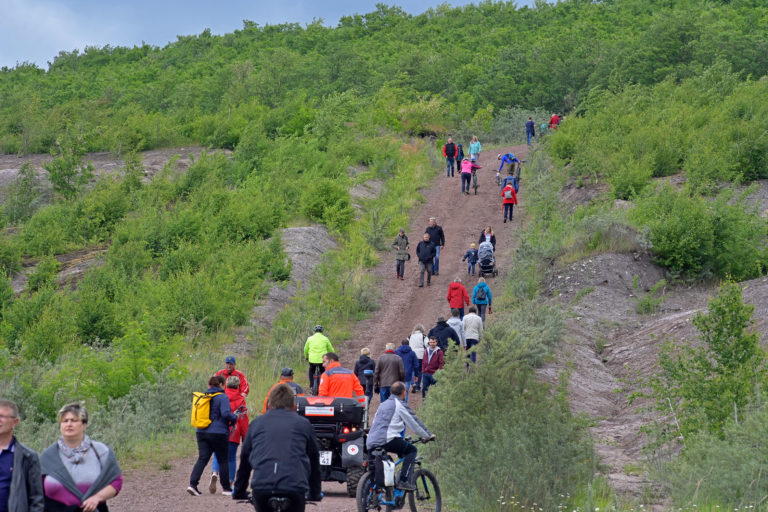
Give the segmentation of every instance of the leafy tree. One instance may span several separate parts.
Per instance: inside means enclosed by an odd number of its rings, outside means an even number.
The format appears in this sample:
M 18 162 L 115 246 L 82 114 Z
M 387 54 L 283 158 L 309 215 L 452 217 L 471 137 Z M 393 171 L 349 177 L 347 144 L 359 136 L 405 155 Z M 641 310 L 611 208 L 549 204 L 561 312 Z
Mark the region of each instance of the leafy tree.
M 57 155 L 49 162 L 44 163 L 43 168 L 49 172 L 49 179 L 53 186 L 55 192 L 67 199 L 71 199 L 77 194 L 81 187 L 89 181 L 93 174 L 93 167 L 90 163 L 84 162 L 85 148 L 80 141 L 69 137 L 64 143 L 59 146 Z
M 744 408 L 761 389 L 766 376 L 765 351 L 760 345 L 757 333 L 750 331 L 754 306 L 743 304 L 741 286 L 733 282 L 727 282 L 719 290 L 716 296 L 710 301 L 707 313 L 698 313 L 692 321 L 699 332 L 701 344 L 693 346 L 670 342 L 665 344 L 659 356 L 660 374 L 649 380 L 657 410 L 667 413 L 673 408 L 679 425 L 679 433 L 685 436 L 701 431 L 722 437 L 726 425 L 733 421 L 739 421 L 744 412 Z M 661 440 L 677 437 L 678 433 L 675 428 L 666 427 L 661 433 Z
M 3 206 L 4 212 L 10 222 L 15 224 L 25 220 L 31 216 L 37 208 L 40 195 L 40 185 L 36 175 L 35 171 L 30 162 L 25 162 L 20 169 L 16 179 L 4 190 L 5 200 Z

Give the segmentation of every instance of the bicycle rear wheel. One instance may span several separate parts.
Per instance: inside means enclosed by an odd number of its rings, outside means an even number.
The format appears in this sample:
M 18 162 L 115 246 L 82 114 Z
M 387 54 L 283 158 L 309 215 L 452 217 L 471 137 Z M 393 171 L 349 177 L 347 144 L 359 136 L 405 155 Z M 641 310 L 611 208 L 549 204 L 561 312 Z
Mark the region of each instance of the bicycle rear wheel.
M 416 472 L 415 477 L 416 490 L 408 494 L 409 505 L 412 512 L 440 512 L 441 508 L 441 495 L 438 483 L 436 477 L 429 470 L 421 469 Z
M 357 488 L 356 497 L 357 508 L 358 512 L 381 511 L 383 506 L 379 503 L 379 491 L 374 489 L 374 474 L 371 472 L 366 472 L 359 481 Z M 389 512 L 393 509 L 386 505 L 383 510 Z M 391 500 L 391 492 L 387 495 L 387 499 Z

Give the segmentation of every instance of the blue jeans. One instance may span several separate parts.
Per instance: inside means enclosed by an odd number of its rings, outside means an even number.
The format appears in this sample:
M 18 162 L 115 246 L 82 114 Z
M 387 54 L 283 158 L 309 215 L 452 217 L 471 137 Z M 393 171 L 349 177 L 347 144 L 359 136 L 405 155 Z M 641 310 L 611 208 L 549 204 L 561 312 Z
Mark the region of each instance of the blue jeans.
M 433 274 L 439 272 L 439 261 L 440 249 L 440 245 L 436 245 L 435 250 L 435 256 L 433 262 L 433 268 L 432 270 Z
M 391 393 L 390 391 L 391 387 L 389 386 L 382 386 L 379 391 L 380 397 L 382 403 L 384 402 L 390 397 Z
M 422 377 L 423 384 L 422 385 L 422 398 L 424 398 L 429 387 L 437 382 L 435 378 L 434 378 L 432 374 L 423 374 Z
M 475 304 L 478 308 L 478 314 L 485 323 L 486 317 L 487 304 Z
M 230 481 L 234 481 L 234 479 L 236 472 L 236 456 L 239 444 L 229 441 L 229 456 L 228 461 L 229 475 Z M 212 468 L 212 472 L 219 472 L 219 463 L 217 459 L 215 453 L 213 457 Z
M 503 215 L 504 219 L 507 219 L 512 220 L 513 216 L 513 210 L 514 204 L 510 203 L 506 203 L 502 206 L 504 206 L 504 210 Z
M 467 351 L 470 352 L 469 358 L 470 358 L 473 363 L 476 362 L 476 353 L 471 349 L 475 346 L 478 345 L 479 341 L 477 340 L 472 339 L 468 339 L 466 340 L 467 346 Z
M 468 262 L 468 268 L 467 273 L 473 275 L 475 274 L 475 271 L 476 263 Z
M 531 140 L 533 136 L 534 135 L 530 132 L 529 132 L 525 135 L 527 135 L 527 145 L 531 146 Z
M 404 402 L 407 406 L 408 400 L 408 399 L 411 387 L 413 383 L 413 378 L 406 380 L 403 381 L 406 389 L 406 394 Z
M 455 158 L 453 157 L 446 157 L 446 172 L 448 177 L 450 177 L 454 176 L 455 162 Z
M 468 193 L 470 189 L 471 175 L 471 173 L 463 172 L 461 172 L 461 177 L 462 193 L 466 191 Z

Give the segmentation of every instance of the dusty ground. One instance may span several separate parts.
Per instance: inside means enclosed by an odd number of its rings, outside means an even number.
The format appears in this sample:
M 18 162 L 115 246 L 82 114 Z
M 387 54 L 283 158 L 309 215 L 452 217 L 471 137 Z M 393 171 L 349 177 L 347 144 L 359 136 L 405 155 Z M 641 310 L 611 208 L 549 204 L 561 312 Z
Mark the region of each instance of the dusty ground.
M 598 421 L 592 430 L 601 461 L 608 469 L 608 478 L 618 493 L 637 499 L 655 487 L 643 474 L 643 436 L 639 429 L 653 418 L 648 413 L 639 412 L 647 403 L 639 400 L 632 407 L 627 404 L 627 394 L 636 388 L 626 386 L 624 379 L 649 376 L 655 371 L 659 347 L 666 337 L 677 340 L 695 341 L 697 333 L 690 321 L 696 313 L 705 310 L 714 290 L 712 286 L 675 286 L 666 288 L 665 299 L 658 312 L 648 315 L 636 314 L 635 309 L 636 299 L 663 276 L 663 272 L 649 261 L 648 257 L 606 253 L 553 270 L 550 276 L 549 289 L 553 301 L 562 305 L 568 312 L 566 342 L 559 347 L 557 361 L 540 370 L 542 374 L 553 380 L 561 370 L 570 370 L 569 393 L 573 410 L 587 414 Z M 743 283 L 745 302 L 755 305 L 755 327 L 766 343 L 768 328 L 768 277 Z M 639 291 L 633 287 L 633 277 L 638 276 Z
M 418 268 L 413 260 L 406 265 L 405 281 L 396 280 L 393 257 L 387 254 L 372 272 L 380 279 L 383 293 L 380 308 L 372 317 L 359 323 L 352 331 L 362 335 L 348 341 L 341 353 L 342 365 L 353 366 L 361 347 L 369 346 L 376 357 L 382 353 L 387 342 L 398 342 L 410 334 L 414 325 L 421 322 L 430 329 L 438 316 L 447 316 L 449 312 L 445 296 L 448 285 L 454 277 L 461 276 L 467 288 L 474 286 L 476 279 L 466 279 L 466 266 L 460 260 L 471 242 L 476 242 L 483 228 L 490 224 L 496 232 L 499 265 L 502 275 L 508 268 L 515 240 L 514 233 L 520 226 L 522 212 L 516 210 L 514 223 L 501 224 L 500 192 L 495 183 L 496 152 L 481 155 L 480 185 L 478 195 L 461 196 L 459 177 L 446 178 L 444 169 L 436 169 L 432 186 L 423 192 L 426 201 L 412 215 L 413 220 L 408 230 L 412 255 L 430 216 L 436 216 L 446 235 L 446 246 L 441 255 L 440 275 L 433 277 L 432 287 L 418 288 Z M 142 512 L 177 510 L 208 512 L 214 507 L 218 510 L 249 510 L 248 505 L 235 503 L 219 495 L 207 494 L 194 498 L 184 493 L 195 456 L 174 462 L 167 471 L 152 467 L 125 472 L 125 489 L 110 503 L 114 509 Z M 312 511 L 355 512 L 355 500 L 348 497 L 342 484 L 323 483 L 326 498 Z M 527 147 L 509 148 L 519 156 L 526 157 Z M 276 312 L 261 309 L 258 314 L 268 316 Z M 209 473 L 205 473 L 200 490 L 207 484 Z M 524 207 L 524 182 L 519 199 Z M 494 290 L 493 278 L 488 278 L 489 286 Z M 418 406 L 418 396 L 413 405 Z M 374 398 L 374 408 L 379 400 Z

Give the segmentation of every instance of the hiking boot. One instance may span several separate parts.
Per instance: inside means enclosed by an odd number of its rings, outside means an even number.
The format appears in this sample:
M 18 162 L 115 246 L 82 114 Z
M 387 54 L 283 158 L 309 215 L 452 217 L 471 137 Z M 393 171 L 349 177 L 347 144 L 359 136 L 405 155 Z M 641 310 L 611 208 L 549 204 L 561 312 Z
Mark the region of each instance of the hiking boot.
M 217 489 L 218 473 L 216 472 L 212 472 L 209 485 L 209 491 L 211 494 L 215 494 Z
M 186 492 L 193 496 L 200 496 L 201 494 L 199 490 L 198 490 L 196 486 L 191 485 L 187 487 Z
M 396 488 L 401 490 L 408 491 L 415 491 L 416 489 L 416 485 L 406 481 L 401 481 L 396 484 Z
M 506 223 L 507 221 L 506 217 L 505 219 L 504 217 L 503 223 Z
M 418 287 L 424 287 L 424 286 L 423 282 L 422 284 L 419 284 Z

